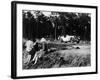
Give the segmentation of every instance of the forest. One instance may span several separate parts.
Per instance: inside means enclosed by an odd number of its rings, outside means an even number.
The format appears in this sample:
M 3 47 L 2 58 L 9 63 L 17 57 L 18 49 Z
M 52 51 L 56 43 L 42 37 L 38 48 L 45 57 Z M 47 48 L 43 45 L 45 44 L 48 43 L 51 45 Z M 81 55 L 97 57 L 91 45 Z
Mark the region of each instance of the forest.
M 89 13 L 85 13 L 69 12 L 62 12 L 46 11 L 42 11 L 26 10 L 21 11 L 23 12 L 23 38 L 31 39 L 38 38 L 43 38 L 41 37 L 48 38 L 57 39 L 58 36 L 61 35 L 59 36 L 64 35 L 71 35 L 80 36 L 80 39 L 86 41 L 90 41 L 91 39 L 91 14 Z M 46 15 L 47 14 L 49 15 Z

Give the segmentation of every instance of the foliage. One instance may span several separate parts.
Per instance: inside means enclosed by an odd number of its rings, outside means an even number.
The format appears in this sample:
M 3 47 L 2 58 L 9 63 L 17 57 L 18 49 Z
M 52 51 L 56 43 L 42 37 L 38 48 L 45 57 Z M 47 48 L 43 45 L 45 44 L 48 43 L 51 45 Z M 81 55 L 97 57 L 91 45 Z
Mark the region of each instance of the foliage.
M 90 54 L 84 55 L 77 55 L 77 54 L 73 56 L 73 54 L 69 54 L 66 59 L 65 61 L 63 57 L 62 58 L 60 54 L 56 52 L 51 52 L 53 53 L 47 54 L 40 59 L 38 59 L 38 61 L 34 66 L 33 64 L 35 63 L 31 63 L 27 65 L 23 65 L 25 66 L 22 68 L 27 69 L 33 69 L 48 68 L 53 68 L 55 65 L 57 69 L 57 67 L 62 67 L 64 66 L 65 67 L 77 67 L 90 66 L 90 62 L 91 64 L 90 59 Z M 59 66 L 56 66 L 57 65 Z
M 23 37 L 26 38 L 38 38 L 45 37 L 56 38 L 60 35 L 64 35 L 68 34 L 69 35 L 73 35 L 80 36 L 81 38 L 81 40 L 89 40 L 91 39 L 90 35 L 91 37 L 91 20 L 90 20 L 91 18 L 89 13 L 80 13 L 64 12 L 51 12 L 51 15 L 50 16 L 46 16 L 42 11 L 33 11 L 34 13 L 33 15 L 32 11 L 26 11 L 28 12 L 23 11 Z

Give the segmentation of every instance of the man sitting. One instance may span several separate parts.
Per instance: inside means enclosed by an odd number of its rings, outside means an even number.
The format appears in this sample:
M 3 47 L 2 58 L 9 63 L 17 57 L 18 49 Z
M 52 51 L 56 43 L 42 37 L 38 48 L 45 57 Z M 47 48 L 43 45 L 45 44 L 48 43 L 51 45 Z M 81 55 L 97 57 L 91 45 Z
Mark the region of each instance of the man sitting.
M 39 47 L 37 45 L 39 44 L 37 43 L 38 44 L 34 46 L 35 52 L 34 51 L 35 54 L 33 59 L 31 58 L 32 59 L 31 62 L 35 61 L 34 64 L 36 64 L 39 58 L 40 60 L 41 56 L 42 58 L 43 56 L 47 51 L 47 47 L 44 43 L 43 46 L 43 48 L 39 50 Z

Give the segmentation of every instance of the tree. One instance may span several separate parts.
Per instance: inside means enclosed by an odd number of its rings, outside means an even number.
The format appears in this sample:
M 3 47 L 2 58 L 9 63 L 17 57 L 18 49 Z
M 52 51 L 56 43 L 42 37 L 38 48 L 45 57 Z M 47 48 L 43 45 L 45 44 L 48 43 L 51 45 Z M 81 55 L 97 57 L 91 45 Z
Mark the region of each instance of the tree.
M 50 16 L 46 16 L 41 12 L 43 11 L 23 11 L 23 37 L 26 38 L 30 38 L 28 39 L 33 38 L 33 39 L 35 38 L 39 38 L 52 36 L 52 39 L 53 37 L 56 41 L 56 38 L 60 35 L 68 35 L 66 34 L 71 35 L 80 36 L 81 38 L 81 40 L 90 40 L 91 36 L 90 37 L 91 33 L 91 18 L 89 13 L 80 13 L 64 12 L 51 12 L 51 15 Z

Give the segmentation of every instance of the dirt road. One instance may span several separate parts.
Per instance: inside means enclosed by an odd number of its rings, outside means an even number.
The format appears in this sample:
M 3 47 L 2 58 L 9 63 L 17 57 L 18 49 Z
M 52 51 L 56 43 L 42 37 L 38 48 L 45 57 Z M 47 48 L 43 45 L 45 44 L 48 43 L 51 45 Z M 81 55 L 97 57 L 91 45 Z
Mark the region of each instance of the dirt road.
M 89 45 L 73 45 L 72 47 L 68 47 L 70 48 L 65 50 L 60 50 L 58 51 L 61 55 L 65 57 L 69 55 L 70 54 L 71 54 L 75 55 L 73 54 L 82 55 L 90 54 L 91 52 L 91 46 Z M 78 46 L 79 49 L 77 49 Z

